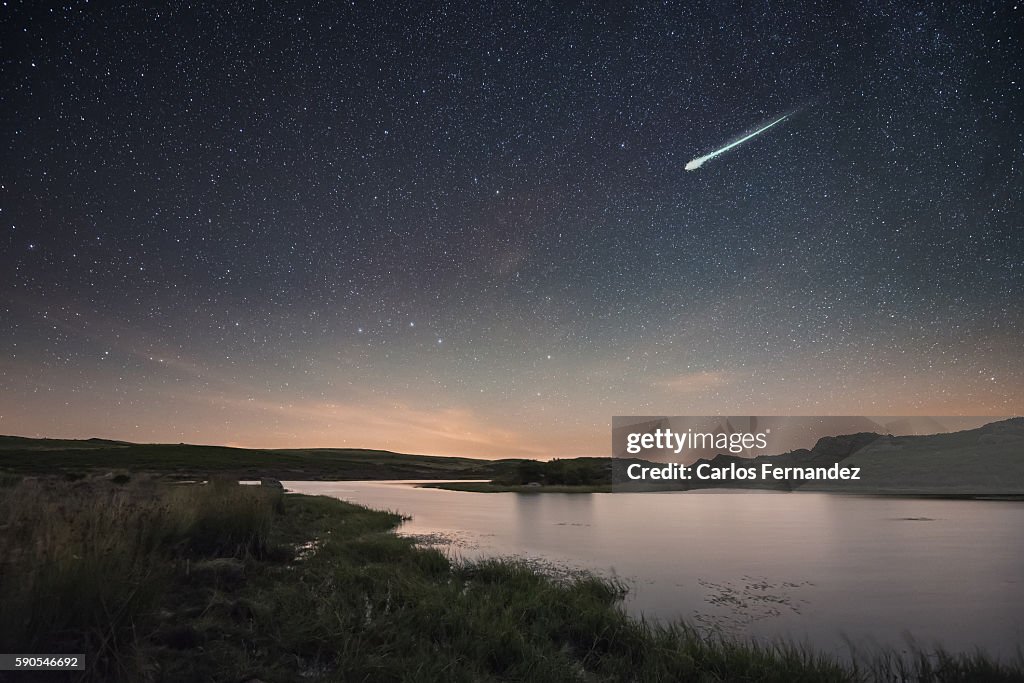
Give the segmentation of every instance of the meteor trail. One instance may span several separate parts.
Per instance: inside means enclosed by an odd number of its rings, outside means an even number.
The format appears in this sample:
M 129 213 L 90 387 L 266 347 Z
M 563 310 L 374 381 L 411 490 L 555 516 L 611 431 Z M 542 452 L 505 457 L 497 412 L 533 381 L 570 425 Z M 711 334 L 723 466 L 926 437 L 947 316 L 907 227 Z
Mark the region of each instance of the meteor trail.
M 788 118 L 793 114 L 790 113 L 783 116 L 752 133 L 723 147 L 704 156 L 696 158 L 687 163 L 684 168 L 688 171 L 694 171 L 707 161 L 749 140 Z

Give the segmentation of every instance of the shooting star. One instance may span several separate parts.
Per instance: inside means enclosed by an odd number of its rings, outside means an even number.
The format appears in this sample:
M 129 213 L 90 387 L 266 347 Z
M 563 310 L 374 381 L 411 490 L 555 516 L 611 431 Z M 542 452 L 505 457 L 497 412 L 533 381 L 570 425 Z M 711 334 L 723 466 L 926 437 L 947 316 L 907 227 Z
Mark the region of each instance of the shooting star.
M 700 157 L 694 159 L 687 163 L 684 168 L 688 171 L 694 171 L 707 161 L 714 158 L 762 133 L 772 127 L 780 123 L 791 116 L 793 112 L 783 116 L 754 132 L 733 142 L 722 148 Z

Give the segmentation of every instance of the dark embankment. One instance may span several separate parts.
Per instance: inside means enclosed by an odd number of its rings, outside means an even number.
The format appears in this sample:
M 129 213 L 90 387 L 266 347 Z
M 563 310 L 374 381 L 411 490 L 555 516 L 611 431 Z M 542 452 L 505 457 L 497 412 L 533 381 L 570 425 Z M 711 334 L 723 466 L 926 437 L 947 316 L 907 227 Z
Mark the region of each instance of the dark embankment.
M 529 680 L 534 681 L 852 681 L 856 680 L 989 681 L 1024 679 L 1022 667 L 999 665 L 980 655 L 921 654 L 907 661 L 881 653 L 856 667 L 784 645 L 754 647 L 699 632 L 683 624 L 661 626 L 632 620 L 619 608 L 622 586 L 589 575 L 559 581 L 512 561 L 456 562 L 391 533 L 401 518 L 327 498 L 283 495 L 279 491 L 224 482 L 204 485 L 170 485 L 136 477 L 120 484 L 102 480 L 9 482 L 0 492 L 0 584 L 0 650 L 7 652 L 86 652 L 86 680 L 155 681 L 441 681 Z
M 18 475 L 50 475 L 58 473 L 72 477 L 122 470 L 148 473 L 180 479 L 202 479 L 219 475 L 245 479 L 275 478 L 285 480 L 471 479 L 489 479 L 504 474 L 520 460 L 488 460 L 468 458 L 407 454 L 371 449 L 252 449 L 183 444 L 143 444 L 95 439 L 77 441 L 0 436 L 0 472 Z

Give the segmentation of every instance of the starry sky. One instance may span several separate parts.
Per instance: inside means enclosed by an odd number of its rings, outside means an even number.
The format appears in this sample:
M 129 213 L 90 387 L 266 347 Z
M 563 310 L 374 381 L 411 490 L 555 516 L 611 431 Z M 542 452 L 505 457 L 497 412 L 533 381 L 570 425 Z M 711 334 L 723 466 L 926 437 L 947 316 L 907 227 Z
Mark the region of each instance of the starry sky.
M 847 3 L 669 2 L 610 8 L 591 3 L 169 3 L 8 2 L 0 7 L 0 433 L 274 447 L 353 446 L 479 457 L 609 454 L 612 415 L 1003 415 L 1024 413 L 1024 70 L 1024 8 L 1011 2 L 933 3 L 864 0 Z M 790 112 L 791 118 L 690 173 L 684 165 Z

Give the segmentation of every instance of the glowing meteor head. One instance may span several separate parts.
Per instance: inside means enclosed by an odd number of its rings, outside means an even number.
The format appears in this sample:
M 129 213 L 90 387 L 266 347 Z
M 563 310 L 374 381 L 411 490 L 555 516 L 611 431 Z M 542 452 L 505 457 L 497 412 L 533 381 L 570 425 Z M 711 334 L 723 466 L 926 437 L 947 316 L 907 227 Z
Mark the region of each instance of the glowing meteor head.
M 700 157 L 695 159 L 694 159 L 687 163 L 684 168 L 688 171 L 692 171 L 698 168 L 706 161 L 706 157 Z

